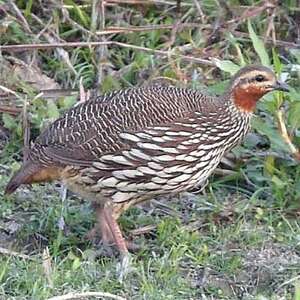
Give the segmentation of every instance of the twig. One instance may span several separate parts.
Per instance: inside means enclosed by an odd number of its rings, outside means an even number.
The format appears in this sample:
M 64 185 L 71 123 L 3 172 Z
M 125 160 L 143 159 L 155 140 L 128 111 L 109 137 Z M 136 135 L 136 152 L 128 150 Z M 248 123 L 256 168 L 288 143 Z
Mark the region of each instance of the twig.
M 22 121 L 23 129 L 24 140 L 23 142 L 24 146 L 23 151 L 23 162 L 26 162 L 29 154 L 30 146 L 30 128 L 27 111 L 28 102 L 27 104 L 27 99 L 25 96 L 23 103 L 23 110 L 22 114 L 23 122 Z
M 83 79 L 84 78 L 80 77 L 79 82 L 79 101 L 80 103 L 84 103 L 86 101 L 90 98 L 90 91 L 86 91 L 85 93 L 84 87 L 82 81 L 83 83 Z
M 36 39 L 38 38 L 47 31 L 47 32 L 52 34 L 52 35 L 56 37 L 57 40 L 63 42 L 64 40 L 59 37 L 53 29 L 52 31 L 51 24 L 48 27 L 49 22 L 45 25 L 44 23 L 39 17 L 32 13 L 31 16 L 34 20 L 38 22 L 40 25 L 44 27 L 41 32 L 40 31 L 36 37 Z M 51 21 L 51 17 L 50 20 L 48 21 Z
M 20 99 L 20 98 L 17 93 L 16 93 L 12 90 L 1 85 L 0 86 L 0 90 L 2 90 L 7 93 L 12 94 L 17 98 Z
M 105 1 L 103 0 L 93 0 L 92 3 L 92 18 L 91 31 L 94 33 L 98 27 L 101 31 L 105 31 Z M 105 61 L 107 52 L 107 46 L 100 46 L 96 48 L 96 60 L 94 63 L 97 69 L 96 80 L 97 87 L 98 86 L 102 86 L 104 68 L 103 67 L 103 62 Z M 100 40 L 98 41 L 104 42 L 105 40 L 104 36 L 100 36 Z
M 83 293 L 71 293 L 59 296 L 51 297 L 53 298 L 49 298 L 46 300 L 66 300 L 81 299 L 91 297 L 99 297 L 103 298 L 103 297 L 112 299 L 117 300 L 125 300 L 127 299 L 110 293 L 100 292 L 85 292 Z
M 176 57 L 188 61 L 206 65 L 211 66 L 215 66 L 215 63 L 209 60 L 194 57 L 190 56 L 182 55 L 168 51 L 150 49 L 145 47 L 128 44 L 120 42 L 110 41 L 106 41 L 104 42 L 79 42 L 57 43 L 48 43 L 30 44 L 14 45 L 10 45 L 0 46 L 0 50 L 14 52 L 18 52 L 26 50 L 39 49 L 53 49 L 59 47 L 63 48 L 78 47 L 88 47 L 104 45 L 112 46 L 116 46 L 138 50 L 154 54 L 161 55 L 169 57 Z
M 238 172 L 227 169 L 216 168 L 214 171 L 214 174 L 221 176 L 228 176 L 237 175 L 238 173 Z
M 298 275 L 294 277 L 282 283 L 282 284 L 277 287 L 277 291 L 278 290 L 284 286 L 290 284 L 299 279 L 300 279 L 300 275 Z
M 205 16 L 201 7 L 200 1 L 196 0 L 193 0 L 195 6 L 201 19 L 201 21 L 204 25 L 205 21 Z
M 166 49 L 170 49 L 171 47 L 175 42 L 177 35 L 177 34 L 180 24 L 181 21 L 179 17 L 178 20 L 176 20 L 175 24 L 174 24 L 172 29 L 171 32 L 170 40 L 165 44 L 164 48 Z M 177 14 L 178 16 L 178 13 Z
M 168 5 L 175 6 L 176 4 L 175 2 L 163 0 L 106 0 L 105 3 L 106 6 L 114 6 L 119 4 L 123 4 L 142 5 Z M 77 5 L 78 8 L 87 8 L 91 7 L 91 4 L 84 4 L 80 5 Z M 73 5 L 69 5 L 65 4 L 64 3 L 63 8 L 69 9 L 73 9 L 74 8 Z M 185 3 L 181 3 L 181 6 L 192 6 L 192 4 L 187 2 L 183 2 Z
M 51 28 L 48 24 L 45 26 L 42 20 L 37 16 L 33 14 L 32 13 L 32 17 L 41 25 L 45 28 L 36 36 L 35 40 L 36 40 L 42 35 L 44 36 L 46 40 L 50 43 L 60 42 L 64 42 L 64 40 L 60 38 L 60 36 L 53 30 Z M 55 48 L 57 54 L 65 63 L 74 74 L 77 75 L 77 73 L 70 61 L 69 54 L 63 49 Z
M 177 0 L 176 3 L 176 13 L 179 20 L 181 13 L 181 0 Z
M 35 40 L 37 41 L 41 38 L 39 37 L 42 36 L 48 29 L 49 31 L 49 27 L 51 26 L 53 20 L 52 16 L 47 23 L 46 25 L 43 25 L 45 27 L 35 36 Z M 37 18 L 35 19 L 38 20 L 43 24 L 42 21 L 33 14 L 32 13 L 32 17 L 33 17 Z
M 265 39 L 267 39 L 271 34 L 271 37 L 273 41 L 274 44 L 276 44 L 276 31 L 274 23 L 274 20 L 276 16 L 275 9 L 270 9 L 271 11 L 270 15 L 268 17 L 268 24 L 267 29 L 265 33 Z
M 15 116 L 19 115 L 19 114 L 22 110 L 21 108 L 6 106 L 0 106 L 0 113 L 5 113 Z M 1 101 L 1 96 L 0 99 Z
M 298 44 L 296 43 L 279 40 L 276 40 L 276 44 L 274 44 L 274 42 L 272 39 L 268 38 L 266 38 L 265 41 L 266 44 L 270 44 L 278 46 L 293 48 L 300 48 L 300 44 L 298 42 Z M 250 34 L 246 33 L 236 30 L 232 31 L 232 33 L 238 37 L 249 39 L 249 35 Z M 219 29 L 224 32 L 228 32 L 228 29 L 225 28 Z M 263 39 L 263 37 L 259 35 L 257 36 L 261 39 Z
M 176 4 L 175 0 L 174 2 L 162 0 L 106 0 L 107 4 L 115 3 L 118 4 L 124 4 L 147 5 L 176 5 Z M 182 5 L 186 5 L 190 6 L 193 4 L 189 3 L 181 3 L 181 7 Z
M 6 248 L 0 247 L 0 254 L 13 256 L 18 257 L 24 259 L 34 260 L 33 259 L 33 258 L 25 254 L 20 253 L 15 251 L 10 250 Z
M 290 150 L 294 157 L 298 160 L 300 160 L 300 154 L 299 150 L 295 147 L 291 140 L 286 127 L 283 116 L 283 113 L 281 109 L 279 109 L 277 113 L 277 115 L 279 130 L 280 132 L 282 137 L 287 144 L 290 149 Z
M 170 25 L 166 25 L 161 25 L 141 26 L 136 26 L 120 27 L 114 26 L 106 27 L 106 30 L 99 31 L 95 31 L 97 35 L 107 35 L 116 33 L 120 33 L 141 32 L 150 31 L 161 30 L 172 29 L 174 28 L 174 24 Z M 208 25 L 204 25 L 197 23 L 181 23 L 183 24 L 178 24 L 178 25 L 177 29 L 180 30 L 186 28 L 199 28 L 206 29 L 212 27 Z
M 50 89 L 44 90 L 46 89 L 41 89 L 36 91 L 40 94 L 41 92 L 43 95 L 43 99 L 50 99 L 68 96 L 74 96 L 78 94 L 78 90 L 74 89 Z M 13 95 L 10 95 L 12 96 L 6 94 L 2 95 L 0 95 L 0 103 L 4 101 L 13 101 L 17 99 L 22 99 L 27 95 L 20 92 L 18 98 Z M 9 111 L 9 112 L 18 114 L 21 110 L 19 107 L 0 105 L 0 112 L 4 112 Z
M 24 27 L 28 34 L 29 33 L 31 34 L 32 32 L 26 19 L 21 12 L 15 3 L 14 2 L 16 1 L 10 0 L 9 3 L 10 4 L 12 8 L 15 12 L 17 16 L 21 21 L 24 26 Z
M 53 288 L 53 281 L 52 279 L 53 271 L 51 257 L 49 252 L 49 248 L 47 247 L 43 250 L 42 257 L 42 262 L 43 270 L 47 280 L 50 287 Z
M 72 64 L 70 60 L 69 54 L 66 50 L 59 48 L 61 47 L 56 47 L 55 50 L 58 56 L 63 60 L 65 64 L 76 76 L 78 75 L 77 72 Z M 48 42 L 52 44 L 52 43 L 56 43 L 61 38 L 58 38 L 56 34 L 54 35 L 48 34 L 50 33 L 45 32 L 43 35 Z
M 183 219 L 183 214 L 177 211 L 168 205 L 162 202 L 155 199 L 154 198 L 151 202 L 155 208 L 159 209 L 164 213 L 168 215 L 173 216 L 177 218 Z
M 89 35 L 93 34 L 92 33 L 81 25 L 79 24 L 71 18 L 68 11 L 66 6 L 62 5 L 63 6 L 60 6 L 62 10 L 62 13 L 65 19 L 70 23 L 76 28 L 81 31 Z M 81 8 L 84 8 L 84 5 L 82 5 Z M 80 5 L 75 5 L 78 7 L 80 7 Z M 89 5 L 86 5 L 86 7 L 89 7 Z M 73 9 L 73 6 L 72 7 Z
M 275 4 L 270 2 L 271 1 L 262 1 L 257 5 L 251 6 L 244 10 L 244 12 L 239 16 L 235 18 L 230 19 L 227 23 L 228 24 L 233 24 L 237 25 L 250 18 L 253 18 L 259 15 L 263 12 L 269 9 L 275 9 L 276 7 L 276 5 Z M 225 3 L 227 2 L 223 1 L 221 2 L 225 2 Z
M 234 169 L 236 165 L 233 161 L 233 159 L 230 159 L 225 156 L 221 159 L 221 161 L 222 163 L 233 169 Z
M 131 230 L 130 231 L 130 235 L 135 236 L 142 235 L 148 233 L 157 228 L 157 225 L 151 224 L 138 228 Z
M 106 43 L 111 45 L 124 44 L 119 42 L 109 41 L 104 42 L 70 42 L 52 43 L 54 44 L 46 43 L 27 44 L 9 45 L 0 45 L 0 50 L 4 51 L 13 52 L 17 52 L 34 49 L 51 49 L 59 47 L 85 47 L 98 46 L 103 44 L 101 43 Z M 105 30 L 96 32 L 97 35 L 107 35 L 117 33 L 125 33 L 143 31 L 148 31 L 166 29 L 172 29 L 175 25 L 158 25 L 156 26 L 144 26 L 136 27 L 132 26 L 128 27 L 109 27 Z M 300 48 L 300 44 L 295 43 L 281 40 L 276 40 L 276 46 L 279 46 L 293 48 Z M 177 28 L 195 28 L 199 27 L 205 29 L 211 28 L 211 26 L 191 23 L 186 23 L 184 24 L 180 24 Z M 238 37 L 242 38 L 249 39 L 249 34 L 237 30 L 233 30 L 232 33 Z M 268 44 L 274 45 L 274 41 L 268 37 L 265 41 Z M 228 33 L 228 28 L 220 28 L 218 29 L 224 33 Z M 257 37 L 262 38 L 261 35 Z

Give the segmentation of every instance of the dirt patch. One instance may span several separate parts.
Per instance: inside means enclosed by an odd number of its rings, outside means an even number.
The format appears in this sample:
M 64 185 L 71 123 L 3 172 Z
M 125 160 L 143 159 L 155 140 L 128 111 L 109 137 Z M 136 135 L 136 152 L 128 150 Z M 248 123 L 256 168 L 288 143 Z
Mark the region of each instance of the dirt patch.
M 215 267 L 200 267 L 189 271 L 189 277 L 194 287 L 207 294 L 207 292 L 219 292 L 221 297 L 229 297 L 232 299 L 253 299 L 250 295 L 259 294 L 267 296 L 266 291 L 271 291 L 275 292 L 279 295 L 285 293 L 287 285 L 290 285 L 289 289 L 293 289 L 294 281 L 292 279 L 299 270 L 300 256 L 296 250 L 272 243 L 267 243 L 261 248 L 245 250 L 237 253 L 242 256 L 241 267 L 239 271 L 231 274 L 221 272 L 217 272 Z M 225 256 L 235 255 L 232 253 L 226 253 Z

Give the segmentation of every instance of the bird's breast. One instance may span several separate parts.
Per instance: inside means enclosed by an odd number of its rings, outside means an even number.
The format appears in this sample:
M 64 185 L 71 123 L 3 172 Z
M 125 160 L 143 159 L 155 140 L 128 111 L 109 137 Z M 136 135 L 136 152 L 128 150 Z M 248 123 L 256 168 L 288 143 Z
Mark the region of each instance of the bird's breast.
M 135 201 L 144 200 L 157 195 L 175 193 L 190 189 L 203 184 L 217 166 L 225 152 L 239 142 L 246 133 L 245 124 L 239 124 L 232 126 L 204 124 L 199 125 L 195 123 L 176 123 L 171 126 L 159 126 L 147 129 L 140 132 L 126 132 L 119 134 L 127 146 L 124 150 L 114 153 L 108 153 L 103 155 L 90 167 L 82 169 L 78 180 L 84 190 L 91 194 L 100 195 L 106 199 L 110 198 L 116 203 L 123 203 L 127 201 Z

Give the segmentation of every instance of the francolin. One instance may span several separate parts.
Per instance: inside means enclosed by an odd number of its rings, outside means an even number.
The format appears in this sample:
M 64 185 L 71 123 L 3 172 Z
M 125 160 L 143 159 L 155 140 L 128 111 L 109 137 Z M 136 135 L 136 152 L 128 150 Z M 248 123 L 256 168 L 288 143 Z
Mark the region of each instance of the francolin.
M 288 91 L 287 85 L 277 80 L 274 73 L 269 68 L 253 65 L 242 68 L 232 79 L 228 89 L 222 96 L 216 97 L 208 96 L 197 90 L 167 86 L 154 86 L 138 88 L 131 88 L 113 92 L 89 100 L 69 110 L 40 134 L 31 149 L 27 160 L 11 179 L 6 188 L 7 195 L 13 192 L 21 185 L 56 180 L 60 180 L 71 190 L 83 197 L 93 201 L 96 212 L 97 222 L 94 231 L 98 230 L 104 242 L 115 244 L 124 259 L 128 256 L 127 243 L 124 239 L 117 222 L 120 213 L 132 205 L 165 194 L 173 194 L 202 186 L 217 166 L 225 153 L 241 142 L 249 130 L 250 120 L 258 100 L 267 93 L 275 90 Z

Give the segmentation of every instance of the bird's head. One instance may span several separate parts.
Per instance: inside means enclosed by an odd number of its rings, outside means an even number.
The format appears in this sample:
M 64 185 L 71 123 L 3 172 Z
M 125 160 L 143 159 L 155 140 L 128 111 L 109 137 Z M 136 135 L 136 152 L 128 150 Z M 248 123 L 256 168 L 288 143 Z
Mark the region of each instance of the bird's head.
M 284 91 L 288 91 L 288 85 L 284 83 L 277 80 L 276 76 L 272 70 L 266 67 L 262 66 L 251 65 L 242 68 L 235 74 L 231 81 L 231 84 L 229 90 L 232 99 L 237 108 L 244 112 L 253 112 L 256 106 L 257 101 L 263 96 L 267 93 L 275 90 Z

